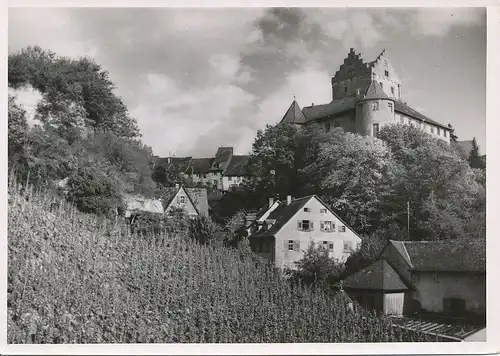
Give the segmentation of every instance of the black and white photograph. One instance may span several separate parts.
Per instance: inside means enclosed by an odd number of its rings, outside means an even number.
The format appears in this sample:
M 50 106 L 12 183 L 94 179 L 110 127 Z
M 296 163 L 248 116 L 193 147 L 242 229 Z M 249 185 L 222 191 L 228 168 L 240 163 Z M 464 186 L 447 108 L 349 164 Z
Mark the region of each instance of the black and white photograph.
M 488 15 L 484 7 L 9 7 L 5 66 L 7 74 L 8 141 L 5 160 L 6 204 L 6 345 L 159 344 L 267 344 L 450 343 L 487 342 L 487 312 L 491 313 L 486 280 L 486 165 L 487 69 Z M 496 217 L 488 211 L 488 223 Z

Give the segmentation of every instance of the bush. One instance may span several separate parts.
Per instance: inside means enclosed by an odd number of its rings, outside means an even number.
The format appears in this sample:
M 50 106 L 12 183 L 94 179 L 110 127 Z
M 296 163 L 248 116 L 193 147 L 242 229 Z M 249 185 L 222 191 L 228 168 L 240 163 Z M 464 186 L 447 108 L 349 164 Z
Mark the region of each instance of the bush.
M 111 216 L 117 213 L 118 209 L 125 209 L 120 191 L 116 186 L 117 182 L 113 181 L 104 175 L 100 170 L 89 167 L 80 167 L 73 172 L 69 177 L 68 182 L 67 198 L 71 202 L 82 212 Z

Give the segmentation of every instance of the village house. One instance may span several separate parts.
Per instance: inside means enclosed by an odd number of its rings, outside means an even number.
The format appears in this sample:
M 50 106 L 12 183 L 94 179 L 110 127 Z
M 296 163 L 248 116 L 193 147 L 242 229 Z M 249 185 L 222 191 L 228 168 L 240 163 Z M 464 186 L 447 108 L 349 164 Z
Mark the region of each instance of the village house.
M 246 164 L 250 156 L 246 155 L 234 155 L 233 151 L 233 147 L 219 147 L 214 157 L 208 158 L 178 157 L 157 158 L 155 165 L 160 165 L 164 167 L 167 172 L 177 172 L 181 174 L 196 185 L 200 185 L 221 191 L 226 192 L 238 186 L 247 178 L 253 177 Z
M 162 194 L 161 198 L 165 207 L 165 213 L 169 214 L 173 209 L 177 208 L 182 209 L 192 218 L 199 216 L 208 216 L 208 212 L 209 208 L 208 205 L 207 192 L 205 188 L 186 188 L 177 184 L 175 187 L 164 188 Z
M 402 84 L 384 49 L 375 60 L 367 63 L 352 48 L 331 81 L 332 101 L 326 104 L 308 106 L 301 109 L 295 98 L 280 122 L 298 125 L 303 125 L 315 122 L 320 124 L 327 132 L 336 127 L 342 127 L 344 131 L 368 136 L 377 137 L 378 133 L 385 125 L 398 123 L 417 127 L 436 138 L 449 142 L 454 130 L 449 125 L 445 125 L 429 118 L 412 108 L 403 101 Z
M 285 202 L 270 200 L 268 208 L 262 215 L 258 216 L 252 227 L 249 239 L 253 251 L 259 255 L 274 262 L 277 267 L 295 269 L 295 262 L 303 258 L 303 254 L 311 242 L 325 247 L 329 252 L 330 257 L 343 262 L 351 253 L 357 249 L 362 239 L 355 232 L 316 195 L 312 195 L 294 200 L 290 195 Z
M 465 240 L 431 241 L 391 241 L 385 248 L 382 255 L 405 279 L 410 280 L 414 288 L 408 295 L 408 300 L 404 302 L 412 312 L 432 314 L 436 313 L 458 318 L 484 319 L 486 308 L 486 246 L 484 240 L 467 239 Z

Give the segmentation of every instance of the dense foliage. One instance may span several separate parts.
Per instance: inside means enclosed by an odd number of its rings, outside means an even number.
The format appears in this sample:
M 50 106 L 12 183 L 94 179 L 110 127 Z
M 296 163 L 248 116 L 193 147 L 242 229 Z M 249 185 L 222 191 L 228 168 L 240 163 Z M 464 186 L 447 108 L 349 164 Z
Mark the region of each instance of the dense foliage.
M 83 211 L 107 215 L 121 206 L 125 193 L 138 193 L 148 196 L 153 195 L 156 186 L 152 179 L 152 150 L 141 143 L 136 120 L 130 116 L 127 109 L 121 100 L 114 92 L 114 85 L 109 78 L 109 73 L 89 58 L 72 59 L 58 56 L 54 53 L 37 47 L 28 47 L 8 57 L 9 88 L 15 91 L 31 88 L 41 95 L 41 100 L 37 105 L 34 119 L 40 124 L 28 127 L 25 110 L 16 103 L 15 95 L 9 95 L 9 170 L 13 172 L 18 180 L 37 186 L 55 186 L 64 180 L 70 180 L 63 193 Z
M 316 194 L 331 207 L 359 234 L 370 236 L 374 234 L 384 235 L 386 239 L 407 239 L 416 240 L 451 239 L 469 237 L 485 238 L 485 171 L 471 168 L 468 162 L 455 148 L 411 126 L 395 124 L 383 127 L 377 139 L 344 132 L 340 127 L 326 133 L 318 125 L 310 125 L 304 128 L 288 125 L 269 126 L 256 136 L 250 163 L 257 176 L 253 182 L 246 182 L 244 189 L 252 205 L 262 206 L 269 197 L 291 195 L 296 197 Z M 410 223 L 408 232 L 408 216 Z
M 356 307 L 351 311 L 342 298 L 301 286 L 292 287 L 272 267 L 243 251 L 196 243 L 175 235 L 131 235 L 121 226 L 108 220 L 99 221 L 96 216 L 83 214 L 61 202 L 56 203 L 47 195 L 11 186 L 9 190 L 8 217 L 8 343 L 104 343 L 241 342 L 245 343 L 300 342 L 356 342 L 435 341 L 434 337 L 392 327 L 388 321 L 366 313 Z

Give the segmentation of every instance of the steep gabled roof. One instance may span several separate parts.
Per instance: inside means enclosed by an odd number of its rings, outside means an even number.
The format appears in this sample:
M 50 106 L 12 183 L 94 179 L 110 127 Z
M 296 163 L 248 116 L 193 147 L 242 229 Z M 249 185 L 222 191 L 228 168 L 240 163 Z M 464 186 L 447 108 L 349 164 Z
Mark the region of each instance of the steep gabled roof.
M 230 160 L 233 154 L 233 147 L 219 147 L 216 153 L 215 157 L 212 162 L 211 170 L 220 171 L 222 171 L 226 169 L 226 167 Z
M 208 216 L 208 211 L 209 209 L 207 196 L 207 192 L 206 188 L 185 188 L 185 190 L 188 196 L 193 204 L 200 215 Z
M 365 268 L 344 279 L 343 284 L 344 288 L 377 290 L 388 291 L 403 291 L 409 289 L 409 288 L 403 281 L 395 270 L 383 259 L 377 261 Z
M 247 176 L 251 175 L 251 173 L 247 166 L 247 163 L 250 157 L 249 155 L 233 155 L 223 175 L 226 176 Z
M 395 111 L 398 112 L 402 113 L 406 115 L 422 121 L 426 122 L 445 128 L 449 130 L 448 126 L 440 123 L 427 117 L 409 106 L 406 104 L 398 100 L 395 100 Z
M 486 241 L 478 239 L 465 239 L 461 240 L 425 241 L 391 241 L 409 264 L 411 270 L 417 271 L 438 272 L 470 272 L 481 273 L 486 271 Z
M 292 200 L 291 204 L 284 202 L 273 211 L 268 217 L 268 218 L 276 221 L 271 227 L 267 229 L 264 227 L 260 230 L 251 236 L 253 237 L 274 236 L 297 212 L 301 210 L 304 205 L 312 198 L 315 197 L 312 195 L 301 198 Z
M 300 107 L 296 101 L 295 98 L 292 103 L 280 122 L 281 123 L 289 123 L 302 124 L 306 122 L 306 119 Z
M 155 164 L 157 166 L 163 166 L 167 171 L 172 172 L 186 172 L 189 166 L 192 157 L 167 157 L 163 158 L 158 158 Z
M 303 108 L 303 113 L 306 118 L 307 122 L 318 119 L 324 118 L 330 116 L 336 115 L 349 110 L 354 110 L 357 99 L 353 96 L 349 96 L 340 99 L 336 99 L 327 104 L 310 106 Z
M 210 171 L 211 165 L 212 167 L 213 158 L 194 158 L 190 161 L 188 170 L 195 174 L 205 173 L 209 173 Z

